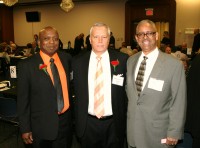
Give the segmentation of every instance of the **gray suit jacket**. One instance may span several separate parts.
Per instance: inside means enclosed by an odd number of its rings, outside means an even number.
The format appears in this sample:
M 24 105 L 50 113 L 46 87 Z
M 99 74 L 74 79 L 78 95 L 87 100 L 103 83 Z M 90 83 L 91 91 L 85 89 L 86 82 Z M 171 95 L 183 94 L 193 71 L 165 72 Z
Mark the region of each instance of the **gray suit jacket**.
M 186 107 L 186 88 L 185 75 L 183 66 L 181 62 L 170 55 L 168 55 L 159 51 L 159 55 L 151 72 L 147 82 L 139 98 L 138 99 L 134 76 L 136 66 L 139 58 L 142 52 L 140 52 L 133 56 L 128 59 L 127 66 L 127 80 L 126 89 L 128 97 L 127 127 L 127 134 L 128 144 L 133 147 L 142 148 L 163 148 L 167 146 L 161 143 L 161 139 L 168 137 L 171 137 L 181 139 L 183 134 L 184 128 L 185 117 Z M 155 82 L 164 82 L 162 87 L 159 84 L 159 88 L 163 89 L 159 90 L 155 87 Z M 153 88 L 149 87 L 148 86 L 150 78 L 154 78 L 153 84 Z

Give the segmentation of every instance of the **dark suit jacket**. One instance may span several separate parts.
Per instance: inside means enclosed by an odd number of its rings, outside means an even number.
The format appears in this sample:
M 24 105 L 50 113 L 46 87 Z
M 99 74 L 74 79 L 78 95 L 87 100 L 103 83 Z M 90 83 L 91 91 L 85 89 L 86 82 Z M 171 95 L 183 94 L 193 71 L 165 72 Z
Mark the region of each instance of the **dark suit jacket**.
M 196 138 L 200 138 L 200 117 L 199 113 L 200 103 L 200 92 L 199 88 L 200 84 L 200 55 L 197 55 L 192 62 L 191 67 L 188 74 L 187 81 L 187 97 L 188 105 L 186 119 L 186 125 L 185 130 L 191 132 L 192 136 L 193 136 Z
M 58 117 L 57 111 L 56 92 L 52 82 L 49 75 L 47 75 L 44 71 L 39 69 L 39 64 L 43 64 L 43 61 L 39 53 L 38 53 L 20 62 L 18 66 L 19 71 L 18 74 L 18 80 L 17 84 L 18 90 L 18 113 L 20 124 L 20 128 L 22 133 L 31 132 L 37 136 L 43 139 L 52 140 L 57 138 L 59 118 L 62 124 L 66 126 L 66 124 L 70 126 L 71 124 L 71 116 L 70 109 L 63 114 Z M 70 88 L 69 80 L 70 76 L 70 70 L 71 56 L 65 53 L 58 53 L 60 59 L 66 72 L 68 83 L 68 88 Z M 71 96 L 70 91 L 68 96 Z M 63 128 L 64 131 L 67 127 Z
M 89 92 L 88 87 L 88 70 L 91 51 L 89 51 L 84 54 L 75 58 L 72 63 L 73 76 L 74 80 L 75 98 L 75 120 L 76 132 L 78 137 L 82 137 L 84 133 L 87 124 L 88 114 L 89 95 L 88 92 Z M 119 86 L 117 85 L 111 84 L 112 107 L 114 119 L 114 121 L 116 125 L 116 131 L 119 137 L 119 138 L 123 138 L 125 133 L 126 120 L 126 116 L 127 100 L 125 89 L 125 83 L 126 79 L 124 79 L 124 81 L 123 86 Z M 119 74 L 123 74 L 123 77 L 126 78 L 126 63 L 128 56 L 122 53 L 112 50 L 109 51 L 110 61 L 116 60 L 118 59 L 120 63 L 117 67 L 115 73 L 112 65 L 110 65 L 111 69 L 111 80 L 112 80 L 114 73 L 115 75 Z
M 195 35 L 194 38 L 193 44 L 192 47 L 192 51 L 193 53 L 197 52 L 200 48 L 200 33 L 199 33 Z

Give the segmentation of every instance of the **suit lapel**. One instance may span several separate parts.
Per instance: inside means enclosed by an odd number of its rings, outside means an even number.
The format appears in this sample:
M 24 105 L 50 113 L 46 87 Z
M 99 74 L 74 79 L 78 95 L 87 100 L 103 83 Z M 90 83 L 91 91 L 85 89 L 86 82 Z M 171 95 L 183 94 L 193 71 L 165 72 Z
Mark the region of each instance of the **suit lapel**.
M 137 91 L 137 90 L 135 82 L 135 77 L 137 76 L 134 76 L 138 74 L 135 74 L 135 71 L 138 63 L 139 57 L 140 57 L 142 52 L 139 52 L 141 53 L 134 55 L 137 57 L 135 57 L 133 62 L 132 65 L 133 66 L 132 71 L 133 84 L 133 88 L 135 91 L 136 93 Z M 136 96 L 138 96 L 137 94 Z
M 112 102 L 114 97 L 115 98 L 116 93 L 113 92 L 116 92 L 115 89 L 114 85 L 112 83 L 113 75 L 117 73 L 114 71 L 114 68 L 112 64 L 111 65 L 111 61 L 116 61 L 117 59 L 116 55 L 115 54 L 115 53 L 110 50 L 108 50 L 110 61 L 111 75 L 111 95 L 112 97 L 111 98 Z M 115 103 L 111 103 L 113 104 Z
M 89 63 L 91 52 L 92 51 L 89 52 L 88 50 L 88 52 L 83 55 L 82 54 L 82 59 L 79 64 L 82 66 L 80 66 L 82 69 L 82 74 L 81 72 L 82 77 L 81 82 L 82 80 L 84 85 L 85 83 L 85 87 L 83 91 L 85 90 L 85 91 L 87 92 L 85 94 L 88 96 L 84 97 L 88 99 L 87 101 L 89 102 L 89 98 L 88 100 L 89 96 L 89 93 L 88 95 L 89 91 L 86 91 L 86 90 L 89 90 L 88 85 L 88 77 Z
M 147 91 L 149 80 L 150 78 L 154 78 L 158 77 L 158 74 L 159 76 L 161 69 L 162 71 L 164 61 L 163 54 L 163 53 L 159 51 L 159 54 L 157 59 L 150 74 L 145 86 L 142 93 L 146 94 L 144 93 Z
M 38 76 L 42 78 L 44 83 L 48 83 L 48 86 L 50 83 L 53 87 L 53 84 L 49 75 L 47 74 L 42 70 L 40 70 L 39 67 L 40 64 L 44 64 L 44 63 L 39 53 L 38 52 L 35 56 L 35 60 L 34 63 L 35 64 L 37 69 L 39 69 L 39 70 L 40 71 Z
M 112 64 L 111 65 L 111 61 L 116 61 L 117 59 L 117 55 L 116 57 L 115 53 L 110 50 L 108 50 L 110 61 L 111 74 L 111 78 L 112 78 L 113 74 L 115 74 L 114 68 Z M 111 79 L 111 80 L 112 80 L 113 79 Z

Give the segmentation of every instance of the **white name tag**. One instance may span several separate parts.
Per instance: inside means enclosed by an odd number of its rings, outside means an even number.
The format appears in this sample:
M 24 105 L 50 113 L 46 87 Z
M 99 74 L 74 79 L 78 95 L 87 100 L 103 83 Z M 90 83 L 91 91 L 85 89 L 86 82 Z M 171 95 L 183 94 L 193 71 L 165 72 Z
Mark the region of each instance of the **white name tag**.
M 164 84 L 164 81 L 162 80 L 158 80 L 154 78 L 150 78 L 148 85 L 148 89 L 149 88 L 159 91 L 163 91 L 162 90 Z
M 10 66 L 10 77 L 13 78 L 17 78 L 16 70 L 16 66 Z
M 125 78 L 120 75 L 113 75 L 112 84 L 119 85 L 119 86 L 123 86 L 124 79 Z

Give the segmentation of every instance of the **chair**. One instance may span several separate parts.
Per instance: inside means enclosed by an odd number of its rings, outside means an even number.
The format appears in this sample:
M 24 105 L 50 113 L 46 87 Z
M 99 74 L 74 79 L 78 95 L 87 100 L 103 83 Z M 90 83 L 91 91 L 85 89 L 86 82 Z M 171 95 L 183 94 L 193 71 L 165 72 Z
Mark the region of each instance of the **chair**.
M 14 132 L 12 132 L 2 140 L 1 139 L 0 143 L 2 143 L 12 137 L 14 136 L 12 135 L 16 135 L 17 139 L 17 145 L 18 143 L 19 128 L 19 124 L 17 116 L 17 104 L 16 102 L 17 100 L 13 98 L 8 98 L 1 96 L 0 99 L 0 120 L 6 127 L 6 124 L 9 124 L 15 127 L 14 130 L 15 128 Z

